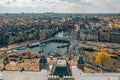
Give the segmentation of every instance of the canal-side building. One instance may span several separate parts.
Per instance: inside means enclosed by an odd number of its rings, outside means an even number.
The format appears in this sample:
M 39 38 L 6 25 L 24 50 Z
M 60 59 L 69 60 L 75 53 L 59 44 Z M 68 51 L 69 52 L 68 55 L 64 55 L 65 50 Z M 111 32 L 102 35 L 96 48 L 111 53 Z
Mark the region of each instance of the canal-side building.
M 80 33 L 80 40 L 87 40 L 88 35 L 89 31 L 85 30 L 81 30 Z
M 66 60 L 62 60 L 64 59 L 60 60 L 57 60 L 56 64 L 53 66 L 52 70 L 50 75 L 48 75 L 48 80 L 74 80 L 74 78 L 73 78 L 71 70 L 69 65 Z
M 120 43 L 120 33 L 118 32 L 111 32 L 111 42 L 116 43 Z
M 34 58 L 31 59 L 25 58 L 18 54 L 13 54 L 15 55 L 11 54 L 4 60 L 4 61 L 6 65 L 4 66 L 4 70 L 9 71 L 38 71 L 36 72 L 40 71 L 41 67 L 39 67 L 39 63 L 37 59 L 32 59 Z
M 77 63 L 77 67 L 83 71 L 84 71 L 84 63 L 83 56 L 80 55 L 78 60 Z
M 94 41 L 98 41 L 99 33 L 97 30 L 90 30 L 88 35 L 87 40 Z
M 109 43 L 110 39 L 110 32 L 105 31 L 101 31 L 99 34 L 99 40 L 102 41 L 108 41 Z

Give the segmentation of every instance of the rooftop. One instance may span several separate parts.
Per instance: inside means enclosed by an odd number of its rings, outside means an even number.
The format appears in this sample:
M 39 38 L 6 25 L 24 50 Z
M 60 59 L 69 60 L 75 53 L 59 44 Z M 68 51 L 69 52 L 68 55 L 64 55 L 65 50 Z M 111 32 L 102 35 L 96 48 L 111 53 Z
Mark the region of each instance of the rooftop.
M 58 60 L 56 66 L 67 66 L 66 60 Z
M 40 63 L 47 63 L 47 60 L 45 56 L 41 56 L 39 62 Z

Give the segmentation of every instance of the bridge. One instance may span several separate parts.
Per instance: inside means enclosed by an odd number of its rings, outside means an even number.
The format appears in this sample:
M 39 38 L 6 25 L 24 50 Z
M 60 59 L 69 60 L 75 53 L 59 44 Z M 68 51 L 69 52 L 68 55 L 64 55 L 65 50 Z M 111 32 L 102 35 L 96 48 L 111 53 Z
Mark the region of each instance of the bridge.
M 51 38 L 41 41 L 41 43 L 52 41 L 55 42 L 68 42 L 72 41 L 68 38 L 60 38 L 55 37 Z

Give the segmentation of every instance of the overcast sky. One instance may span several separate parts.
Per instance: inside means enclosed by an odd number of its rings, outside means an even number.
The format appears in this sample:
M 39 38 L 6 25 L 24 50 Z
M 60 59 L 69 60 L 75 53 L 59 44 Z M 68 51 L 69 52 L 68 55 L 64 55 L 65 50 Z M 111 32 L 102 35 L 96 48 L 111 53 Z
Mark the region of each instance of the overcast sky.
M 120 0 L 0 0 L 0 13 L 22 13 L 20 12 L 29 13 L 33 13 L 31 12 L 38 13 L 49 12 L 64 13 L 120 13 Z

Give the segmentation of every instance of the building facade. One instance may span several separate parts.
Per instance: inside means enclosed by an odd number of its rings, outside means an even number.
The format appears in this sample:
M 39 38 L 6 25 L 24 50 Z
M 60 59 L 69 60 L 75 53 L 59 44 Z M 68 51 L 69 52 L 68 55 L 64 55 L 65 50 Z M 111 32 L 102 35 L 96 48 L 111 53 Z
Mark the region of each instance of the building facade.
M 110 32 L 102 31 L 99 33 L 99 41 L 108 41 L 109 43 L 110 39 Z
M 111 40 L 110 38 L 111 42 L 116 43 L 120 43 L 120 33 L 116 32 L 111 32 Z

